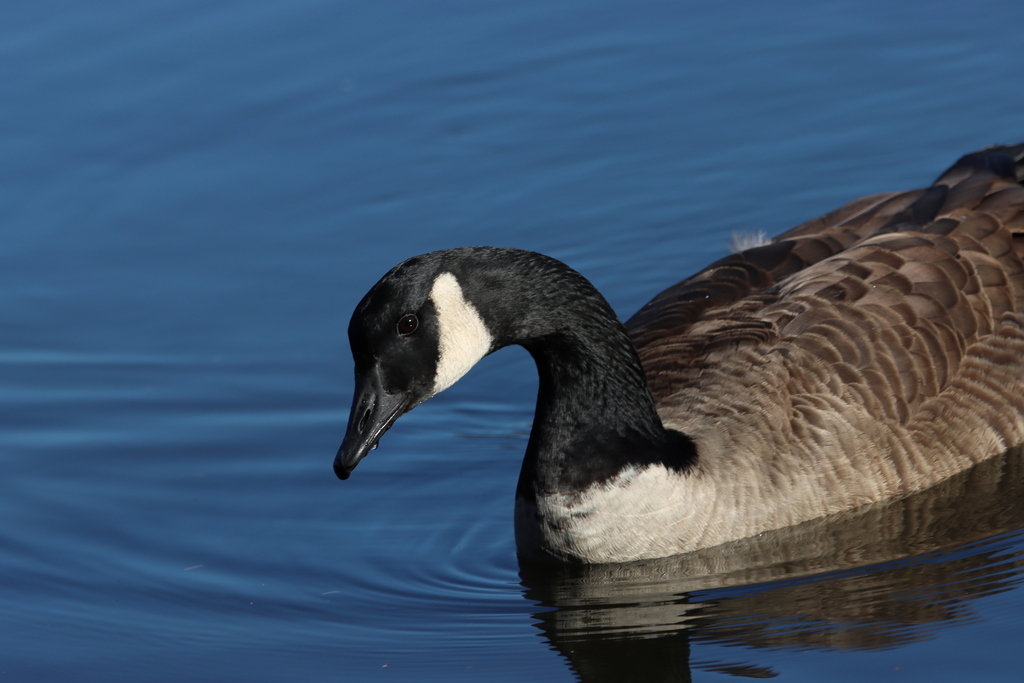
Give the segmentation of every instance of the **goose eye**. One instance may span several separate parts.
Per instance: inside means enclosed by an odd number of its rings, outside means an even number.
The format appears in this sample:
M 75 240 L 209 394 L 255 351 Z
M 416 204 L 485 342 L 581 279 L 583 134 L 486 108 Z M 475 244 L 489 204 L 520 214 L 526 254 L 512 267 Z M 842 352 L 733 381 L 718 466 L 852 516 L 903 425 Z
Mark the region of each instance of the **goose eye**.
M 418 327 L 419 322 L 417 316 L 414 314 L 407 314 L 400 319 L 397 325 L 397 330 L 400 335 L 406 336 L 415 332 Z

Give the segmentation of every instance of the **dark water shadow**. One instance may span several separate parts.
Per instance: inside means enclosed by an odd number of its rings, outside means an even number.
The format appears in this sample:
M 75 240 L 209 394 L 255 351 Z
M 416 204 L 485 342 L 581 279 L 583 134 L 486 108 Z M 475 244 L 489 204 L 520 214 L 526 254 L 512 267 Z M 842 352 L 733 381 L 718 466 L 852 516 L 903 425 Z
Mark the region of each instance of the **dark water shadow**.
M 689 681 L 694 668 L 754 678 L 773 678 L 777 672 L 753 663 L 697 661 L 690 658 L 691 643 L 703 642 L 752 648 L 862 651 L 892 648 L 931 638 L 935 630 L 980 619 L 970 605 L 974 599 L 1011 589 L 1021 581 L 1024 553 L 1020 531 L 1024 524 L 1024 449 L 1017 448 L 918 494 L 687 555 L 653 561 L 597 566 L 553 567 L 520 563 L 520 574 L 527 598 L 538 602 L 537 627 L 583 681 Z

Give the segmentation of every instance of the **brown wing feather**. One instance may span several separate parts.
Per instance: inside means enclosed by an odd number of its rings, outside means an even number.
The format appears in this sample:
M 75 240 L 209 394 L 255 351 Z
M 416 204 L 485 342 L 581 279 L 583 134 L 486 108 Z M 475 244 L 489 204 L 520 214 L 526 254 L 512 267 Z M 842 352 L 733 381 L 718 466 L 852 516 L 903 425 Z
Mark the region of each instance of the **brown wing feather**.
M 1001 402 L 1023 403 L 1016 379 L 1002 383 L 990 364 L 1010 363 L 1019 368 L 1024 304 L 1024 173 L 1024 145 L 1001 149 L 1002 157 L 968 155 L 926 189 L 865 197 L 781 234 L 768 244 L 728 256 L 658 295 L 626 323 L 656 399 L 668 415 L 679 405 L 706 418 L 714 412 L 771 411 L 778 408 L 749 398 L 753 390 L 787 392 L 780 400 L 790 420 L 777 434 L 762 437 L 781 442 L 815 438 L 815 424 L 827 405 L 857 405 L 895 429 L 910 428 L 920 419 L 943 419 L 945 390 L 955 385 L 959 397 L 976 395 L 982 403 L 980 418 L 1009 440 L 1021 427 L 995 415 Z M 842 440 L 843 430 L 821 424 Z

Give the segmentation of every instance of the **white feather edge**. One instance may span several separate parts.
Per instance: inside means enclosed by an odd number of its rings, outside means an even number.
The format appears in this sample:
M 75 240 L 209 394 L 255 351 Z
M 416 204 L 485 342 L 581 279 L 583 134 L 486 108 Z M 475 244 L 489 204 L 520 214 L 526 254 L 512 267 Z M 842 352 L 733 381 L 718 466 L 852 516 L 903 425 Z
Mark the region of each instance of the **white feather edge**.
M 767 244 L 771 241 L 763 230 L 757 230 L 755 231 L 733 231 L 731 237 L 729 244 L 731 253 L 737 253 Z

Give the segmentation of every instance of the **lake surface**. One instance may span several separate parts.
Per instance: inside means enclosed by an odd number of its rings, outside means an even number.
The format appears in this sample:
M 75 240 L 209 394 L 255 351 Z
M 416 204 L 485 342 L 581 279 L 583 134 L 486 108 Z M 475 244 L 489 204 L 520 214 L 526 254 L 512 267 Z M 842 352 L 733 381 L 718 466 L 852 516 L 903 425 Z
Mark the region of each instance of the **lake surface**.
M 779 232 L 860 195 L 925 185 L 960 155 L 991 143 L 1024 141 L 1024 3 L 866 3 L 562 2 L 187 2 L 4 2 L 0 10 L 0 468 L 0 681 L 540 681 L 713 680 L 775 676 L 783 680 L 1018 680 L 1024 625 L 1022 456 L 1014 452 L 917 497 L 694 556 L 633 565 L 553 570 L 518 565 L 512 531 L 513 492 L 532 417 L 537 380 L 528 354 L 517 348 L 492 355 L 456 386 L 402 419 L 345 483 L 330 469 L 348 414 L 353 381 L 345 331 L 353 306 L 387 268 L 415 253 L 473 243 L 544 251 L 578 268 L 626 318 L 655 293 L 724 254 L 733 231 Z

